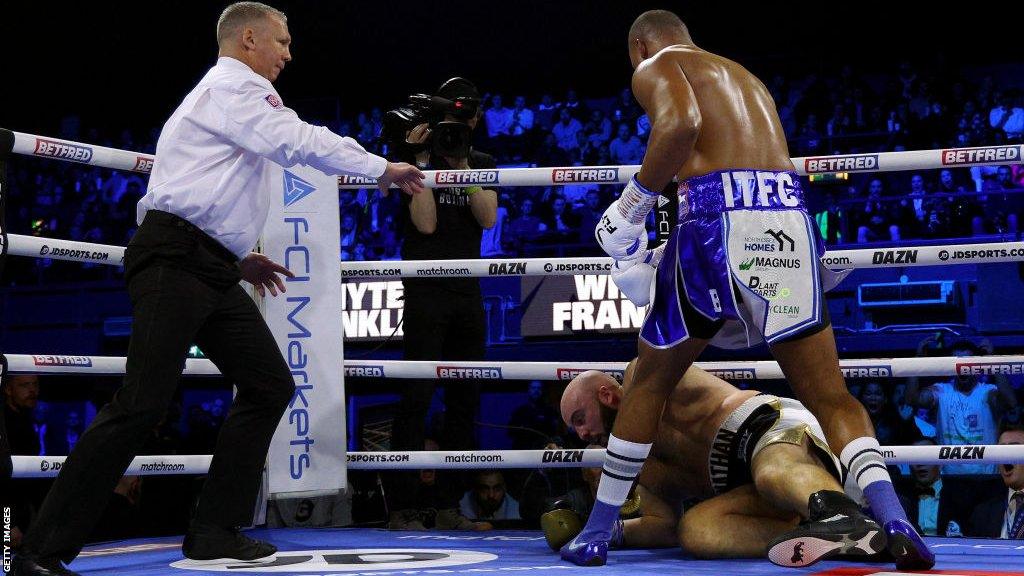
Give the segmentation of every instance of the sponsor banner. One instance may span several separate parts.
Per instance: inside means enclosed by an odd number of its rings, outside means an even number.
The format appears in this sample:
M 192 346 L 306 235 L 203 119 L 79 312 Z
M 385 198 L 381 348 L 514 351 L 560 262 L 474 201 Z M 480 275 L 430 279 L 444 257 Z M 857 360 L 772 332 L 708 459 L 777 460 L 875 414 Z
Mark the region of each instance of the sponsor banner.
M 569 381 L 586 371 L 591 370 L 586 368 L 556 368 L 556 380 Z M 624 378 L 624 370 L 603 370 L 601 371 L 611 376 L 621 383 Z
M 391 547 L 393 548 L 315 549 L 295 551 L 280 551 L 271 559 L 260 561 L 210 563 L 185 559 L 174 562 L 168 565 L 176 569 L 249 574 L 295 573 L 312 574 L 348 573 L 357 576 L 365 574 L 385 575 L 396 574 L 428 574 L 462 572 L 455 570 L 438 568 L 477 564 L 497 560 L 497 555 L 481 551 Z M 497 567 L 479 571 L 498 571 Z
M 402 281 L 349 281 L 341 283 L 341 311 L 345 339 L 360 341 L 370 341 L 390 338 L 401 339 L 403 332 L 401 325 L 403 315 L 404 291 Z
M 352 377 L 382 378 L 385 377 L 385 371 L 383 366 L 345 366 L 345 377 Z
M 88 356 L 73 356 L 51 355 L 34 355 L 32 357 L 34 366 L 55 366 L 78 367 L 90 367 L 93 365 L 92 358 Z
M 879 166 L 879 158 L 877 154 L 867 154 L 863 155 L 848 155 L 805 158 L 804 166 L 806 174 L 840 172 L 873 171 L 877 170 Z
M 77 143 L 47 139 L 36 137 L 33 155 L 53 158 L 82 163 L 88 163 L 92 160 L 94 153 L 93 147 Z
M 153 165 L 155 158 L 150 156 L 144 156 L 140 155 L 136 157 L 135 165 L 133 171 L 144 173 L 151 173 L 152 171 Z
M 489 264 L 488 270 L 488 274 L 492 276 L 521 276 L 527 274 L 527 262 L 511 260 L 509 261 L 493 262 Z
M 979 362 L 957 363 L 955 366 L 955 371 L 958 376 L 1011 375 L 1020 375 L 1024 374 L 1024 362 L 1002 362 L 994 361 L 992 362 Z
M 44 244 L 39 251 L 39 255 L 54 258 L 69 260 L 94 261 L 108 261 L 110 256 L 109 252 L 99 251 L 92 251 L 49 246 Z
M 756 370 L 752 368 L 744 368 L 740 369 L 706 369 L 707 372 L 713 375 L 728 381 L 749 380 L 757 380 L 757 375 Z
M 447 366 L 436 366 L 436 374 L 438 379 L 454 379 L 458 380 L 469 379 L 485 379 L 498 380 L 502 379 L 502 369 L 499 367 L 469 367 Z
M 439 186 L 461 186 L 491 184 L 495 184 L 499 183 L 499 170 L 466 170 L 454 171 L 443 170 L 435 172 L 434 183 Z
M 872 263 L 877 265 L 880 264 L 886 265 L 893 264 L 916 264 L 919 250 L 913 249 L 909 250 L 897 249 L 891 249 L 889 250 L 882 250 L 873 252 L 872 257 Z
M 280 172 L 270 193 L 272 200 L 262 243 L 264 254 L 293 271 L 295 277 L 286 279 L 287 293 L 263 299 L 267 322 L 293 375 L 296 389 L 275 434 L 268 454 L 269 492 L 273 494 L 343 489 L 347 482 L 345 456 L 346 437 L 342 323 L 338 321 L 338 311 L 343 309 L 343 290 L 338 290 L 340 230 L 335 178 L 308 167 L 297 166 Z
M 573 183 L 614 183 L 618 181 L 618 176 L 619 172 L 617 167 L 602 167 L 600 168 L 556 168 L 552 170 L 552 183 L 556 184 Z
M 844 378 L 888 378 L 893 376 L 893 371 L 891 365 L 841 365 L 840 368 Z
M 951 250 L 943 249 L 939 251 L 938 256 L 939 260 L 943 262 L 949 261 L 970 262 L 983 262 L 991 260 L 1001 260 L 1009 258 L 1017 258 L 1024 259 L 1024 249 L 1020 248 L 994 248 L 990 249 L 955 249 Z
M 526 336 L 568 336 L 576 334 L 634 332 L 639 329 L 646 315 L 647 307 L 637 307 L 617 288 L 608 274 L 585 274 L 571 276 L 523 277 L 521 284 L 521 297 L 524 304 L 521 322 L 521 335 Z M 605 264 L 581 264 L 580 266 L 594 266 L 604 270 Z M 555 267 L 549 262 L 544 270 Z M 578 266 L 560 264 L 557 266 Z
M 1020 163 L 1022 156 L 1021 152 L 1022 146 L 1013 145 L 1011 146 L 993 146 L 973 148 L 945 149 L 941 151 L 942 165 L 946 166 L 965 165 L 981 163 L 1001 163 L 1005 162 Z

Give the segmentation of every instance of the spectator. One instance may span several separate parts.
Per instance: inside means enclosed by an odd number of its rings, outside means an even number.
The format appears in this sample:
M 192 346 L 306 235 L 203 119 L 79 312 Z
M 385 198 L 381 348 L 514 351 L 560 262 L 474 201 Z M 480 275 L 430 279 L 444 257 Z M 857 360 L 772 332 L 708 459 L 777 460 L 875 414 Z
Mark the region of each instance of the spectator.
M 940 445 L 973 444 L 994 444 L 997 438 L 997 423 L 1005 410 L 1016 406 L 1016 399 L 1004 375 L 994 376 L 995 383 L 983 382 L 976 375 L 957 375 L 953 381 L 940 382 L 921 390 L 918 377 L 907 378 L 906 400 L 909 405 L 936 410 L 936 439 Z M 995 466 L 988 464 L 945 465 L 943 474 L 995 474 Z M 961 340 L 954 343 L 949 350 L 955 357 L 980 356 L 985 351 L 966 340 Z M 931 335 L 919 344 L 918 355 L 922 356 L 927 348 L 941 350 L 942 341 Z
M 358 231 L 355 216 L 349 213 L 341 216 L 340 254 L 341 261 L 348 261 L 353 260 L 353 252 L 356 244 Z
M 902 419 L 894 406 L 889 402 L 883 385 L 879 382 L 866 382 L 861 390 L 861 394 L 858 398 L 864 406 L 873 425 L 880 444 L 885 445 L 903 445 L 918 438 L 915 428 L 911 422 Z
M 502 472 L 495 470 L 481 470 L 475 474 L 473 489 L 466 492 L 460 502 L 461 513 L 466 517 L 477 521 L 520 520 L 519 504 L 511 495 L 507 494 L 505 482 Z
M 508 149 L 508 141 L 513 125 L 513 110 L 503 106 L 502 97 L 496 94 L 491 97 L 492 106 L 485 113 L 485 120 L 488 138 L 492 141 L 492 147 L 498 156 L 505 157 Z
M 533 213 L 533 201 L 529 198 L 525 198 L 521 201 L 520 208 L 520 215 L 511 221 L 508 232 L 512 240 L 518 243 L 524 242 L 529 243 L 534 241 L 546 230 L 546 226 L 542 223 L 540 218 Z
M 609 144 L 610 161 L 615 165 L 638 165 L 642 162 L 644 155 L 644 146 L 640 139 L 632 134 L 629 124 L 623 123 L 618 126 L 617 138 Z
M 958 504 L 958 500 L 963 500 L 964 494 L 958 494 L 955 485 L 944 490 L 943 480 L 939 466 L 932 465 L 910 464 L 912 484 L 900 486 L 899 493 L 900 500 L 908 516 L 922 535 L 939 536 L 962 536 L 961 526 L 965 524 L 962 517 L 962 509 Z M 923 439 L 913 443 L 917 446 L 934 446 L 935 442 L 929 439 Z
M 560 432 L 562 423 L 559 413 L 551 404 L 545 401 L 543 383 L 537 380 L 529 382 L 527 402 L 514 410 L 509 421 L 509 434 L 512 440 L 512 448 L 517 450 L 534 449 L 547 443 Z
M 559 122 L 554 125 L 552 132 L 556 138 L 557 144 L 561 149 L 567 152 L 573 151 L 578 145 L 576 134 L 582 129 L 581 123 L 575 118 L 571 114 L 569 110 L 563 108 L 559 114 Z
M 578 100 L 577 92 L 573 89 L 568 89 L 565 102 L 562 105 L 562 109 L 567 111 L 576 119 L 582 118 L 585 112 L 585 106 Z
M 884 240 L 895 241 L 900 240 L 900 227 L 893 221 L 890 207 L 882 200 L 883 192 L 883 185 L 881 180 L 876 178 L 871 180 L 868 187 L 868 200 L 856 206 L 852 211 L 854 220 L 859 222 L 857 230 L 857 243 L 864 243 Z
M 612 137 L 612 122 L 601 109 L 596 109 L 591 112 L 590 119 L 585 127 L 585 132 L 587 132 L 590 143 L 597 148 L 608 144 Z
M 995 100 L 997 104 L 989 111 L 989 124 L 992 129 L 1002 131 L 1010 138 L 1019 138 L 1024 130 L 1024 110 L 1016 100 L 1012 92 L 1007 91 L 996 95 Z
M 604 211 L 599 190 L 595 189 L 591 189 L 586 192 L 584 205 L 576 211 L 576 218 L 579 223 L 579 243 L 594 244 L 593 236 L 594 230 Z
M 614 122 L 622 122 L 633 123 L 641 116 L 642 110 L 636 102 L 629 87 L 626 87 L 620 92 L 618 101 L 615 108 L 614 117 Z
M 522 160 L 532 133 L 534 124 L 534 116 L 533 111 L 526 107 L 526 101 L 524 96 L 517 96 L 515 100 L 515 106 L 512 111 L 510 131 L 510 148 L 512 155 L 512 160 L 517 162 Z
M 977 505 L 970 517 L 970 535 L 974 536 L 1020 540 L 1024 538 L 1024 464 L 1003 464 L 998 467 L 1007 491 Z M 998 439 L 999 445 L 1024 445 L 1024 427 L 1017 425 L 1003 430 Z
M 571 211 L 570 206 L 563 195 L 559 194 L 552 194 L 550 202 L 550 208 L 548 212 L 544 217 L 543 222 L 547 229 L 549 239 L 555 240 L 561 242 L 567 241 L 577 228 L 577 222 L 575 216 Z
M 562 167 L 570 165 L 571 161 L 568 152 L 559 146 L 558 139 L 554 132 L 548 132 L 543 143 L 536 152 L 535 157 L 535 162 L 537 166 L 546 167 Z
M 982 210 L 973 196 L 965 195 L 966 191 L 965 187 L 956 183 L 952 169 L 942 169 L 940 173 L 939 184 L 936 191 L 943 194 L 952 194 L 956 195 L 947 198 L 945 203 L 951 216 L 951 232 L 959 236 L 976 236 L 984 234 L 984 222 Z
M 543 94 L 541 101 L 537 108 L 537 112 L 535 118 L 535 123 L 541 131 L 549 132 L 555 123 L 559 108 L 558 104 L 553 102 L 551 94 Z
M 598 165 L 602 146 L 593 142 L 585 131 L 582 130 L 576 133 L 577 143 L 577 148 L 571 152 L 572 165 L 587 166 L 593 166 Z
M 6 377 L 2 386 L 4 402 L 3 407 L 7 439 L 11 456 L 37 456 L 41 454 L 40 438 L 34 424 L 33 412 L 38 403 L 39 389 L 38 377 L 34 375 L 17 375 Z M 5 506 L 11 506 L 11 545 L 15 548 L 20 547 L 22 535 L 27 531 L 34 515 L 45 494 L 38 481 L 16 479 L 8 483 L 10 493 L 4 495 L 3 501 Z

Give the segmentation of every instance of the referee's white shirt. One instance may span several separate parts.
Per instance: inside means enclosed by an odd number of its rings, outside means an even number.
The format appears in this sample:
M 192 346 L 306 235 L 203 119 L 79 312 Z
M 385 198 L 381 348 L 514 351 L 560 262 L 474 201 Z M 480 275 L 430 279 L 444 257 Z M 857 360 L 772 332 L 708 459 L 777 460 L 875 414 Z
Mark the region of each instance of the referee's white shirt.
M 157 144 L 155 160 L 147 191 L 137 205 L 137 220 L 140 225 L 146 212 L 155 209 L 172 213 L 191 222 L 242 259 L 251 251 L 263 229 L 268 214 L 275 175 L 280 175 L 274 164 L 287 167 L 299 164 L 308 165 L 329 174 L 352 174 L 377 178 L 385 172 L 387 161 L 382 157 L 369 153 L 353 139 L 336 135 L 327 129 L 302 122 L 293 110 L 285 107 L 270 81 L 257 74 L 243 62 L 229 57 L 221 57 L 187 96 L 164 125 Z

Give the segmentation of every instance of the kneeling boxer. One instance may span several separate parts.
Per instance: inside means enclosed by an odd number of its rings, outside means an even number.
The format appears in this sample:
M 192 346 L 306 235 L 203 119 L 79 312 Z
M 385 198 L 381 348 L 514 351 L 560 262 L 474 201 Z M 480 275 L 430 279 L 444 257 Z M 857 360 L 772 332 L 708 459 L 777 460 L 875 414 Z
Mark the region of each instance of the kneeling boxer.
M 835 555 L 872 555 L 885 550 L 886 537 L 878 524 L 862 513 L 857 501 L 843 493 L 839 460 L 828 449 L 820 425 L 801 403 L 790 399 L 741 390 L 697 367 L 691 367 L 673 390 L 661 417 L 651 454 L 639 476 L 637 489 L 642 511 L 641 518 L 617 521 L 611 545 L 646 548 L 679 545 L 694 557 L 711 558 L 767 557 L 780 566 L 806 566 Z M 627 369 L 622 387 L 608 374 L 591 370 L 574 378 L 562 395 L 561 418 L 584 440 L 605 446 L 624 391 L 632 382 L 634 361 Z M 550 545 L 556 549 L 574 537 L 580 526 L 564 509 L 546 513 L 541 521 Z M 681 514 L 684 501 L 701 500 Z

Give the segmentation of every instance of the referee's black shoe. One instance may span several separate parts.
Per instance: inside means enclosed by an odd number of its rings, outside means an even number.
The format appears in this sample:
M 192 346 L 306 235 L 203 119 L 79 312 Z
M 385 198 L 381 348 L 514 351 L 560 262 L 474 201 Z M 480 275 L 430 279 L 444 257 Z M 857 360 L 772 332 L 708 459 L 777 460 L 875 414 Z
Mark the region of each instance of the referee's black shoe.
M 64 567 L 60 560 L 54 557 L 41 557 L 28 554 L 15 554 L 11 561 L 10 569 L 8 573 L 13 576 L 80 576 L 79 574 Z
M 184 556 L 191 560 L 215 563 L 219 562 L 240 561 L 252 561 L 273 560 L 277 551 L 276 547 L 271 544 L 248 537 L 239 530 L 200 524 L 193 524 L 190 528 L 183 541 L 182 550 Z
M 886 550 L 886 535 L 879 524 L 863 513 L 854 501 L 841 492 L 822 490 L 811 495 L 809 499 L 810 520 L 802 523 L 795 529 L 774 539 L 769 545 L 768 556 L 772 563 L 786 567 L 804 567 L 834 556 L 871 556 Z

